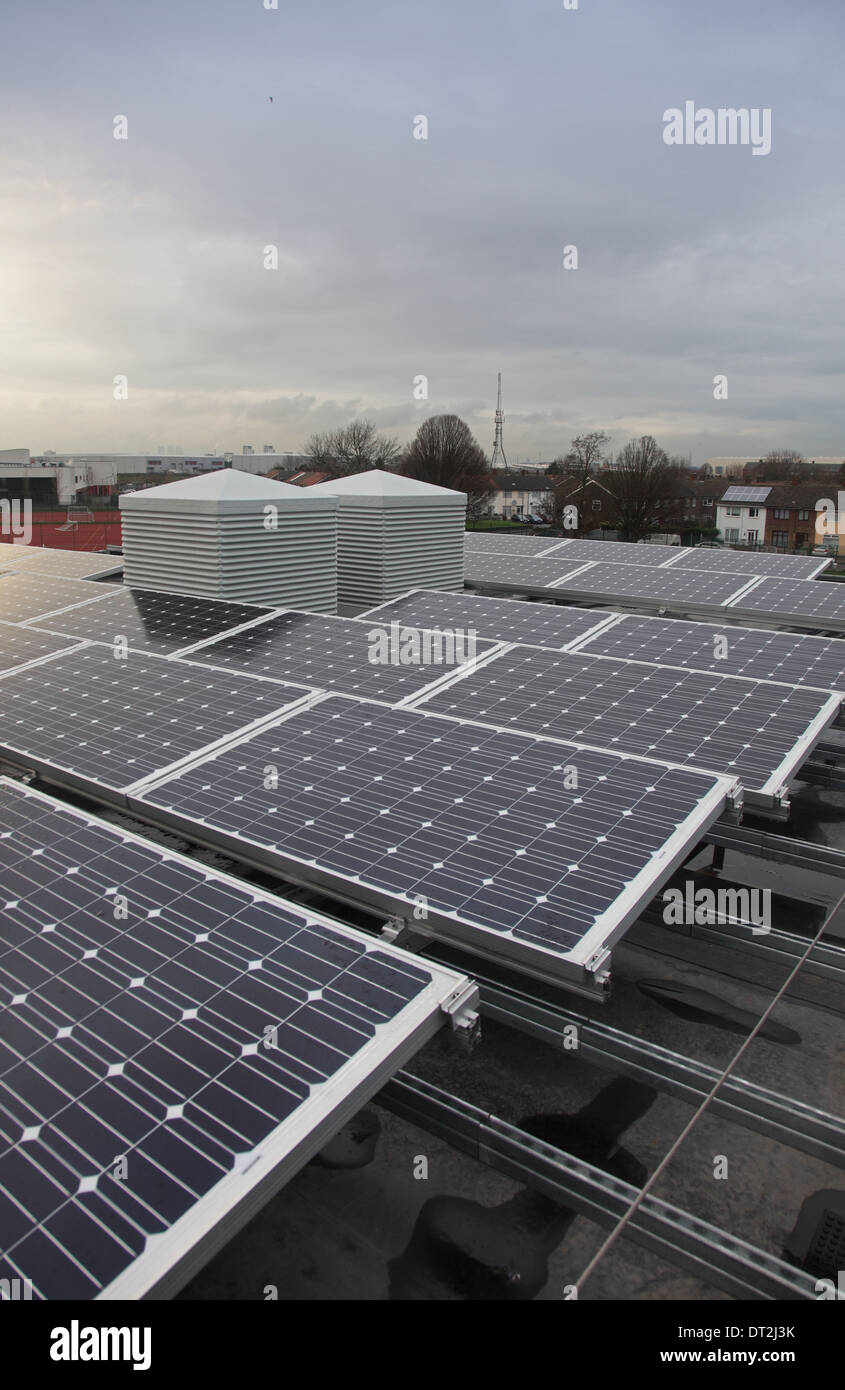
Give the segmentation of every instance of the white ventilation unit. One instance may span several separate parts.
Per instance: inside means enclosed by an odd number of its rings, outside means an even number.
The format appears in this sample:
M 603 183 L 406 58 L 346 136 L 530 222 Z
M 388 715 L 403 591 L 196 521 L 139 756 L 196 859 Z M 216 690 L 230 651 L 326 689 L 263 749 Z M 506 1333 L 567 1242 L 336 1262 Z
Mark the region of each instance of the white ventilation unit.
M 125 581 L 129 586 L 236 601 L 260 603 L 332 613 L 337 611 L 337 505 L 335 499 L 230 468 L 120 496 Z
M 464 584 L 464 538 L 466 514 L 466 494 L 380 470 L 372 470 L 311 486 L 306 492 L 322 497 L 336 497 L 338 506 L 338 595 L 341 605 L 368 608 L 413 588 L 460 590 Z

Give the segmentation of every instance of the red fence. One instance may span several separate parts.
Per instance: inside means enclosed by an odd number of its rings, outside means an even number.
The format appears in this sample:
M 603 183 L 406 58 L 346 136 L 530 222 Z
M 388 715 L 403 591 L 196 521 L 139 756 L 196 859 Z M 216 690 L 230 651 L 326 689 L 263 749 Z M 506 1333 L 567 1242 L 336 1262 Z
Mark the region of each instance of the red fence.
M 110 512 L 103 521 L 81 522 L 68 526 L 65 512 L 35 512 L 32 519 L 31 545 L 62 549 L 102 552 L 109 546 L 121 546 L 121 521 Z M 13 537 L 8 531 L 0 530 L 0 544 L 12 542 Z

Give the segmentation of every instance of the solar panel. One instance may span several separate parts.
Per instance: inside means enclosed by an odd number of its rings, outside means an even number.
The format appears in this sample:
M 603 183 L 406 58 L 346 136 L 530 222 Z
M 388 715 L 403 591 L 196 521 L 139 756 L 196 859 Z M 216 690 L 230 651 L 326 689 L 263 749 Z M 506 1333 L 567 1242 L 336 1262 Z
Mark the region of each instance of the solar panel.
M 29 1280 L 34 1299 L 131 1298 L 174 1292 L 329 1139 L 435 1031 L 456 995 L 465 1010 L 475 997 L 464 977 L 406 954 L 4 779 L 0 781 L 0 864 L 6 901 L 0 938 L 0 1278 Z
M 778 578 L 762 578 L 754 587 L 740 597 L 732 608 L 757 615 L 768 615 L 785 619 L 794 618 L 807 625 L 826 627 L 845 627 L 845 587 L 836 582 L 797 580 Z
M 477 720 L 498 728 L 515 728 L 611 750 L 618 750 L 740 778 L 748 799 L 765 806 L 781 790 L 785 781 L 810 751 L 812 744 L 838 716 L 841 702 L 837 696 L 706 673 L 679 670 L 610 658 L 515 648 L 426 699 L 426 708 L 459 718 Z
M 764 502 L 771 491 L 771 486 L 730 486 L 720 500 L 724 502 L 746 502 L 751 503 Z
M 556 592 L 578 594 L 611 600 L 615 598 L 628 598 L 660 603 L 686 603 L 691 606 L 721 606 L 741 591 L 751 581 L 742 575 L 707 574 L 697 571 L 681 570 L 676 566 L 666 569 L 649 569 L 626 564 L 603 564 L 591 565 L 577 574 L 564 577 L 554 585 Z
M 121 573 L 123 569 L 123 556 L 100 553 L 45 548 L 33 546 L 18 546 L 15 550 L 13 561 L 15 569 L 22 569 L 25 565 L 27 571 L 78 579 L 104 577 Z
M 390 624 L 290 611 L 259 625 L 222 638 L 193 653 L 192 660 L 278 680 L 298 681 L 317 687 L 393 703 L 405 699 L 457 669 L 464 660 L 478 659 L 495 650 L 495 643 L 477 640 L 470 634 L 435 639 L 431 633 L 411 629 L 390 631 Z
M 146 654 L 117 659 L 108 647 L 87 646 L 21 671 L 0 676 L 0 750 L 17 765 L 36 768 L 49 779 L 115 792 L 141 778 L 277 712 L 304 693 L 301 689 Z
M 73 640 L 26 629 L 16 625 L 0 622 L 0 671 L 8 671 L 73 648 L 76 644 Z
M 0 575 L 0 621 L 21 622 L 34 618 L 46 617 L 72 605 L 103 600 L 114 592 L 111 586 L 80 579 L 69 579 L 26 572 Z
M 677 570 L 702 570 L 744 574 L 751 576 L 781 576 L 796 579 L 811 579 L 827 568 L 832 562 L 830 558 L 781 554 L 766 552 L 746 552 L 702 547 L 683 551 L 677 562 Z
M 845 693 L 845 642 L 835 639 L 673 619 L 628 615 L 586 640 L 578 649 L 586 654 L 628 658 L 686 668 Z
M 561 542 L 554 536 L 539 537 L 509 533 L 487 532 L 470 532 L 465 533 L 465 546 L 468 553 L 494 553 L 520 556 L 528 558 L 542 555 L 544 551 L 552 549 Z
M 564 561 L 597 562 L 613 564 L 626 564 L 651 568 L 659 568 L 675 564 L 683 553 L 682 548 L 659 544 L 643 544 L 583 539 L 572 539 L 564 542 L 554 553 L 554 559 Z
M 110 644 L 123 640 L 131 649 L 164 654 L 175 654 L 230 629 L 269 617 L 273 610 L 255 606 L 147 590 L 135 590 L 110 585 L 107 597 L 101 603 L 72 608 L 47 620 L 36 619 L 31 621 L 50 631 Z
M 569 564 L 553 559 L 513 557 L 509 555 L 469 553 L 465 557 L 465 582 L 482 584 L 486 587 L 505 589 L 509 588 L 540 591 L 549 588 L 557 581 L 583 565 L 583 560 Z
M 518 735 L 332 695 L 168 779 L 136 789 L 129 803 L 146 818 L 189 829 L 194 838 L 301 879 L 328 885 L 346 896 L 424 921 L 424 929 L 443 939 L 581 989 L 602 989 L 601 965 L 610 944 L 628 925 L 729 799 L 733 783 L 727 779 Z
M 445 627 L 474 630 L 486 638 L 561 649 L 615 620 L 612 614 L 548 603 L 527 603 L 517 600 L 492 598 L 466 592 L 458 593 L 427 590 L 417 590 L 371 610 L 364 616 L 369 620 L 409 623 L 422 628 Z

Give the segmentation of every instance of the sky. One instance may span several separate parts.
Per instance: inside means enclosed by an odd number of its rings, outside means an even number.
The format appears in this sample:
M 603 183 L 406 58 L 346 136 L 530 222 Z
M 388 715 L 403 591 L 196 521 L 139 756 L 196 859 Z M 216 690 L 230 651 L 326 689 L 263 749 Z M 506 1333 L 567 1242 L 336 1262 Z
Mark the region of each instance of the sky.
M 842 349 L 845 96 L 841 76 L 845 7 L 836 0 L 577 0 L 396 0 L 184 0 L 8 0 L 4 5 L 0 229 L 0 448 L 189 453 L 265 445 L 299 452 L 310 434 L 364 415 L 404 443 L 428 414 L 459 413 L 490 453 L 498 371 L 502 371 L 508 461 L 554 459 L 579 432 L 606 429 L 616 451 L 631 437 L 650 432 L 667 451 L 704 458 L 796 447 L 809 457 L 844 454 Z M 771 111 L 771 152 L 756 156 L 749 145 L 667 145 L 663 113 L 686 105 Z M 727 399 L 714 399 L 715 377 L 727 376 Z M 564 268 L 564 247 L 577 247 L 577 268 Z M 277 247 L 278 268 L 266 268 L 267 247 Z M 114 139 L 116 118 L 124 117 L 127 139 Z

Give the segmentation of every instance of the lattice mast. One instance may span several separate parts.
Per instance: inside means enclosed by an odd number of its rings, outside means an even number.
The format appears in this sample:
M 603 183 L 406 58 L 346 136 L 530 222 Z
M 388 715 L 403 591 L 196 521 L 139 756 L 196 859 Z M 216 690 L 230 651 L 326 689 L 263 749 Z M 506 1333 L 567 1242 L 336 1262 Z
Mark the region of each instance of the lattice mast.
M 495 415 L 495 435 L 491 466 L 493 469 L 500 468 L 508 469 L 508 465 L 503 444 L 503 429 L 504 417 L 502 404 L 501 371 L 498 375 L 498 384 L 497 407 Z

